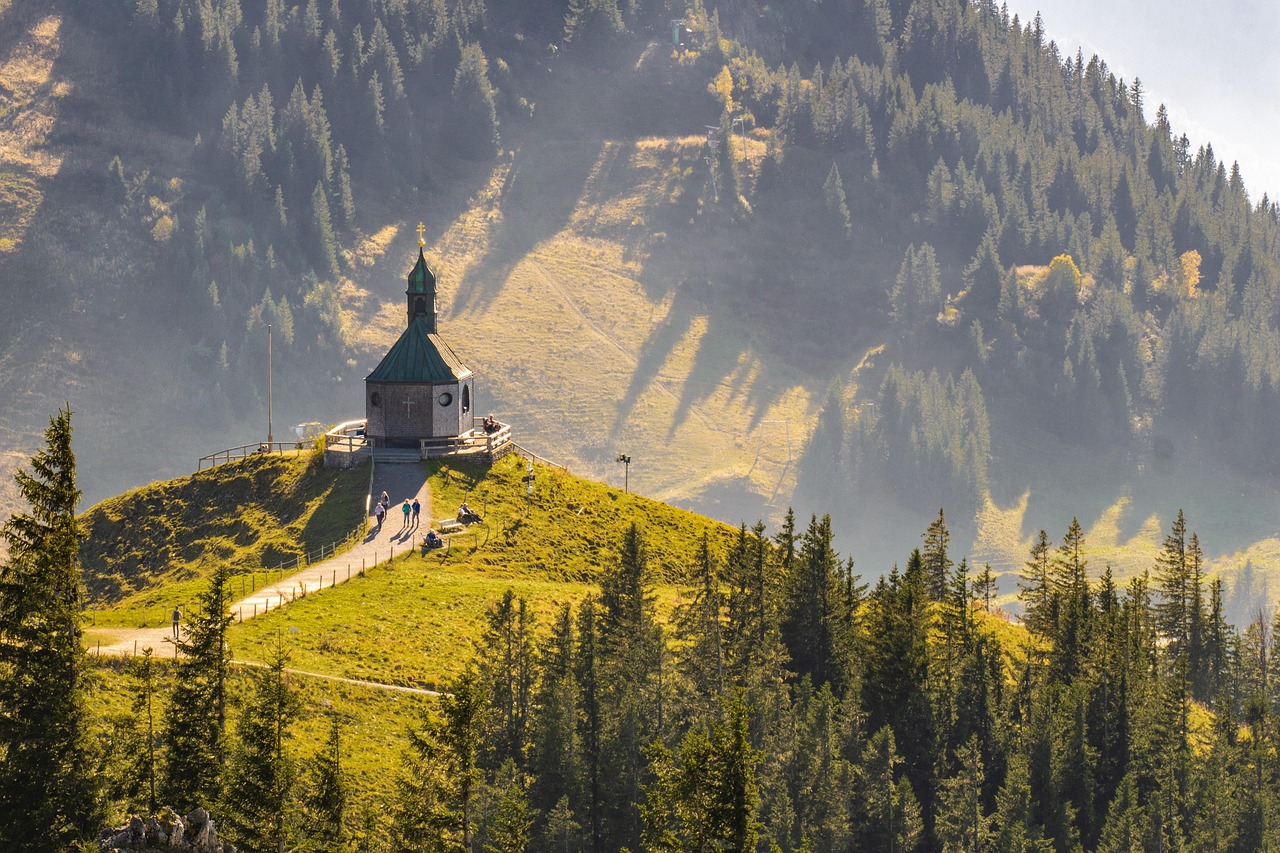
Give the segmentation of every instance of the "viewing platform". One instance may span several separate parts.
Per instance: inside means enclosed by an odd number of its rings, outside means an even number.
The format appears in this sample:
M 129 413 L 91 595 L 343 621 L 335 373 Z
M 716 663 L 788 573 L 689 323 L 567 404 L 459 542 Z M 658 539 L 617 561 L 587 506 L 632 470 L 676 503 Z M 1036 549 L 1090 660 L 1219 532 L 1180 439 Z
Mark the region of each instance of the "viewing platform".
M 437 438 L 418 439 L 418 448 L 370 448 L 365 436 L 366 421 L 362 419 L 349 421 L 337 425 L 325 434 L 325 467 L 350 468 L 361 464 L 369 458 L 385 461 L 414 461 L 456 457 L 488 461 L 498 460 L 516 449 L 510 425 L 495 421 L 487 426 L 485 418 L 473 418 L 472 428 L 461 435 Z

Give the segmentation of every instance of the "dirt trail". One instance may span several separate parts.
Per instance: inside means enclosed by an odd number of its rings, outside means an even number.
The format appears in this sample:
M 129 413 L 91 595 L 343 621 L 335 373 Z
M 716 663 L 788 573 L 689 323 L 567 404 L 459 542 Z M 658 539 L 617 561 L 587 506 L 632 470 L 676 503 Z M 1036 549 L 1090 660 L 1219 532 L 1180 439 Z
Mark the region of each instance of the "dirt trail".
M 424 688 L 418 688 L 350 678 L 300 670 L 286 667 L 285 672 L 289 674 L 380 690 L 433 697 L 452 695 Z M 266 668 L 267 664 L 249 661 L 236 661 L 234 665 L 252 668 Z
M 231 605 L 230 612 L 241 622 L 286 606 L 295 599 L 344 582 L 364 568 L 388 561 L 396 553 L 404 553 L 419 546 L 432 522 L 430 496 L 423 464 L 383 464 L 376 465 L 372 495 L 367 505 L 372 509 L 375 500 L 385 491 L 391 502 L 387 519 L 379 530 L 370 514 L 368 535 L 350 550 L 305 568 L 273 584 L 260 588 Z M 159 655 L 172 654 L 172 628 L 167 626 L 162 628 L 114 629 L 87 628 L 86 633 L 92 653 L 115 656 L 130 656 L 150 646 Z M 418 524 L 403 524 L 402 504 L 407 499 L 411 502 L 416 497 L 422 506 Z

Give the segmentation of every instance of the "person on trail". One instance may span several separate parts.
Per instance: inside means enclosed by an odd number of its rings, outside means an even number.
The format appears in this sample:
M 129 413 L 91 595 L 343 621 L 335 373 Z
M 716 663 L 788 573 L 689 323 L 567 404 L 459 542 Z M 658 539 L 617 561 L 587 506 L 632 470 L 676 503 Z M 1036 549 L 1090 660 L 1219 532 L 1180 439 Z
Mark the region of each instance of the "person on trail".
M 181 610 L 176 606 L 172 613 L 172 631 L 173 639 L 179 639 L 180 631 Z
M 412 509 L 409 499 L 407 497 L 403 503 L 402 508 L 403 520 L 402 529 L 408 528 L 410 523 L 410 517 Z
M 381 502 L 375 505 L 374 512 L 377 524 L 377 531 L 381 531 L 386 512 L 385 508 Z
M 384 509 L 388 509 L 390 504 L 389 496 L 387 492 L 383 491 L 380 498 L 380 503 Z
M 412 523 L 414 527 L 418 526 L 420 519 L 421 504 L 417 498 L 415 497 L 412 503 Z

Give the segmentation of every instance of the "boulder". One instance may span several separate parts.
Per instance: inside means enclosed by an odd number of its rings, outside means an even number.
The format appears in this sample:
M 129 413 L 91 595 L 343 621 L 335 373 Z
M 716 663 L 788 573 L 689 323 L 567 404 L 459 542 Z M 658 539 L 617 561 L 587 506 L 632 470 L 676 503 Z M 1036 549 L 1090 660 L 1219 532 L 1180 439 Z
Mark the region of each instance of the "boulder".
M 218 840 L 214 821 L 205 808 L 196 808 L 183 819 L 173 808 L 165 807 L 159 814 L 147 817 L 132 816 L 124 826 L 104 831 L 99 837 L 98 846 L 105 853 L 206 853 L 237 853 L 235 846 Z

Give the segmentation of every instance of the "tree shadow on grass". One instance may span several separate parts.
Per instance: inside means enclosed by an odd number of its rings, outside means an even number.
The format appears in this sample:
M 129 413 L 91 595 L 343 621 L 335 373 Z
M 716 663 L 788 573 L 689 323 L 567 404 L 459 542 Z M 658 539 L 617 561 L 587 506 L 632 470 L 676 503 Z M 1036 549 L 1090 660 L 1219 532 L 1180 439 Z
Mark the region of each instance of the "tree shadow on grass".
M 503 188 L 499 206 L 502 222 L 482 257 L 468 269 L 460 282 L 451 307 L 453 314 L 474 310 L 495 299 L 516 266 L 539 244 L 562 230 L 568 222 L 582 195 L 584 186 L 599 158 L 604 143 L 600 140 L 577 140 L 555 143 L 532 143 L 516 152 Z

